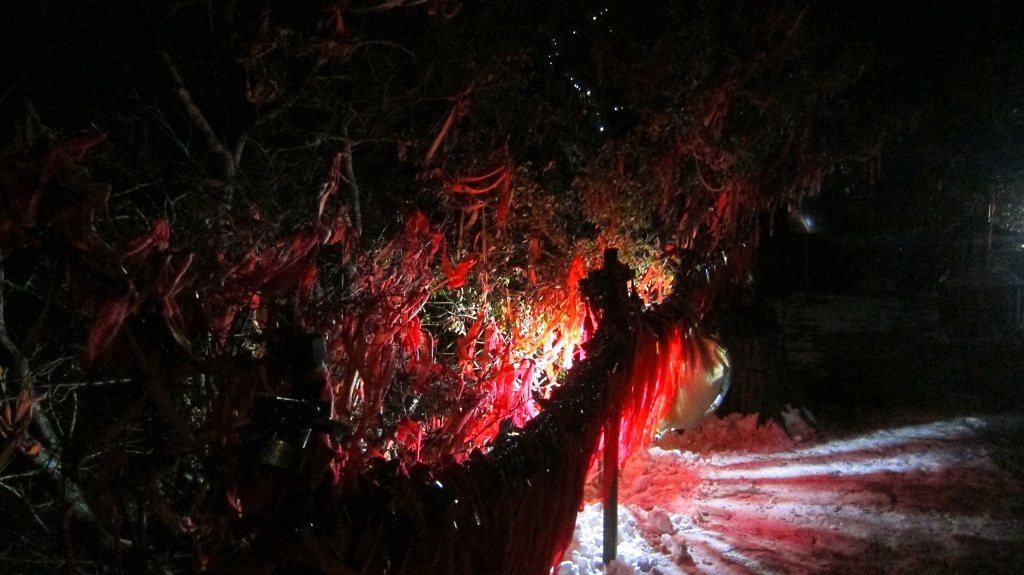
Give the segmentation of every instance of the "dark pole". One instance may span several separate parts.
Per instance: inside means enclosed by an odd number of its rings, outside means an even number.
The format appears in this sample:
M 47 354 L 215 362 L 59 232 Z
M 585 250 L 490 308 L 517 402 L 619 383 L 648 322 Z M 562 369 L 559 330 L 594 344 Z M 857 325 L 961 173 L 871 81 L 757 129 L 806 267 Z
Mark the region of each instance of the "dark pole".
M 603 483 L 605 494 L 604 500 L 603 535 L 604 539 L 603 560 L 606 567 L 617 557 L 617 505 L 618 475 L 619 417 L 612 417 L 605 429 L 603 469 Z
M 603 469 L 604 503 L 603 532 L 603 560 L 606 567 L 617 557 L 617 505 L 620 422 L 619 414 L 615 413 L 607 423 L 605 428 Z M 611 290 L 605 313 L 623 314 L 628 306 L 628 298 L 627 283 L 632 276 L 632 272 L 618 260 L 618 249 L 610 248 L 604 252 L 604 272 L 610 280 Z M 612 375 L 613 380 L 620 375 Z
M 629 325 L 632 306 L 628 284 L 633 278 L 633 270 L 619 261 L 617 248 L 605 249 L 603 268 L 581 281 L 580 288 L 591 304 L 601 315 L 602 329 L 605 324 L 622 326 Z M 603 535 L 604 539 L 603 555 L 604 565 L 609 565 L 617 557 L 617 505 L 620 422 L 619 406 L 614 406 L 613 412 L 604 425 L 604 446 L 602 480 L 604 495 Z M 608 374 L 608 386 L 614 387 L 623 385 L 618 379 L 629 376 L 630 369 L 618 369 L 624 367 L 619 365 Z M 632 357 L 631 350 L 622 350 L 625 357 Z M 613 393 L 610 388 L 605 392 Z

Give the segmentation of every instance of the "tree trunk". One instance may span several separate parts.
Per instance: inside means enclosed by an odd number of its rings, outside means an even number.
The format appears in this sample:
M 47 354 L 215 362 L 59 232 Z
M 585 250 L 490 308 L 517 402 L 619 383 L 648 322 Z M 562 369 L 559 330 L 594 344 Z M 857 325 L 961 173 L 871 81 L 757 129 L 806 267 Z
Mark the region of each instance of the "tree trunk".
M 731 363 L 731 384 L 722 404 L 717 411 L 718 415 L 723 416 L 735 413 L 744 414 L 758 414 L 760 424 L 772 419 L 779 420 L 786 405 L 800 406 L 802 402 L 799 391 L 789 373 L 787 356 L 782 334 L 774 310 L 764 302 L 758 301 L 750 305 L 730 309 L 723 312 L 721 319 L 721 336 L 723 344 L 729 352 Z

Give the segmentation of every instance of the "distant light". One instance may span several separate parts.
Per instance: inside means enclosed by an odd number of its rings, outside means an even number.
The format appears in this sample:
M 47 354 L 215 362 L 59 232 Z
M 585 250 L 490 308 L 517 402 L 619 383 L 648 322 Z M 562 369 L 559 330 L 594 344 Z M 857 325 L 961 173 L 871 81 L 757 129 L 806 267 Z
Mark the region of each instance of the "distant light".
M 798 209 L 792 209 L 789 215 L 789 225 L 792 232 L 800 234 L 818 234 L 825 231 L 825 222 L 815 214 Z
M 602 132 L 606 131 L 605 130 L 605 126 L 604 125 L 600 125 L 599 127 L 599 131 Z

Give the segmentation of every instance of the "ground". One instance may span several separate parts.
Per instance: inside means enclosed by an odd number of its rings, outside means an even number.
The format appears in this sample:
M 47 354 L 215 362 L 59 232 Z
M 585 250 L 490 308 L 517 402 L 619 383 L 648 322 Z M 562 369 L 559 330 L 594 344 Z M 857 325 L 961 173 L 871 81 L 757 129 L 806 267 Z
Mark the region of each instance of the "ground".
M 818 574 L 1021 573 L 1024 564 L 1024 348 L 1017 337 L 965 337 L 939 328 L 937 300 L 929 294 L 884 297 L 798 295 L 776 302 L 792 374 L 805 392 L 802 408 L 788 412 L 782 423 L 758 427 L 754 417 L 712 418 L 698 430 L 661 437 L 652 448 L 633 455 L 621 472 L 618 559 L 606 572 L 625 574 Z M 577 523 L 576 537 L 557 572 L 562 575 L 604 572 L 599 489 L 592 485 Z

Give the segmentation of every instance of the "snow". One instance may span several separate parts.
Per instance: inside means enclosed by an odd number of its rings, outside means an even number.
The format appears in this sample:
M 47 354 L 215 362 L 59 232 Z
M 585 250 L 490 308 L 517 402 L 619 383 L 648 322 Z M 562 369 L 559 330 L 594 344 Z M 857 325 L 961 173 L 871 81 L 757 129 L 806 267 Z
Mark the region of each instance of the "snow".
M 852 437 L 795 437 L 773 422 L 758 428 L 755 416 L 707 420 L 700 428 L 681 434 L 665 434 L 650 449 L 634 454 L 620 471 L 618 559 L 606 570 L 601 558 L 603 513 L 597 479 L 588 486 L 585 507 L 578 517 L 574 540 L 557 571 L 559 575 L 610 573 L 626 575 L 825 573 L 871 573 L 976 572 L 1017 572 L 1006 556 L 1019 558 L 1024 544 L 1024 521 L 1004 514 L 1005 498 L 1020 493 L 1015 481 L 996 467 L 977 440 L 989 424 L 984 418 L 964 417 L 885 429 Z M 787 423 L 800 417 L 792 413 Z
M 620 472 L 617 561 L 604 566 L 599 475 L 588 484 L 584 507 L 578 517 L 574 540 L 555 572 L 561 575 L 608 573 L 636 575 L 873 574 L 1007 574 L 1024 572 L 1024 381 L 1024 357 L 1020 343 L 950 342 L 940 334 L 933 297 L 843 296 L 797 296 L 776 304 L 791 368 L 822 421 L 815 421 L 807 410 L 787 409 L 780 424 L 757 425 L 755 416 L 711 418 L 694 430 L 662 435 L 649 449 L 633 454 Z

